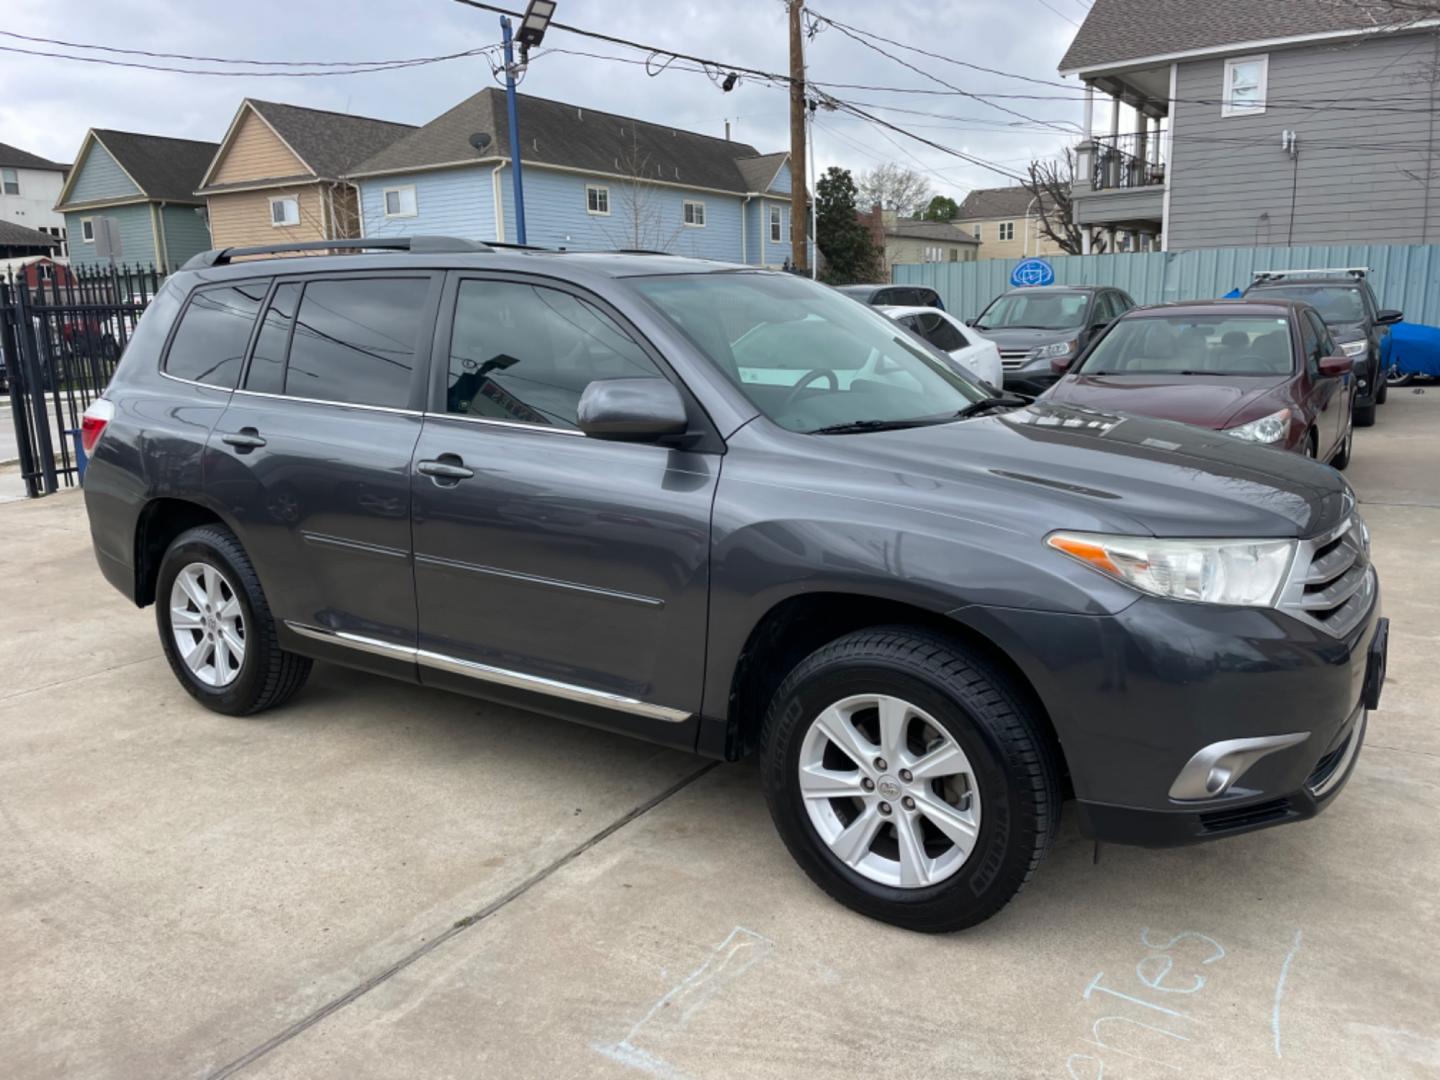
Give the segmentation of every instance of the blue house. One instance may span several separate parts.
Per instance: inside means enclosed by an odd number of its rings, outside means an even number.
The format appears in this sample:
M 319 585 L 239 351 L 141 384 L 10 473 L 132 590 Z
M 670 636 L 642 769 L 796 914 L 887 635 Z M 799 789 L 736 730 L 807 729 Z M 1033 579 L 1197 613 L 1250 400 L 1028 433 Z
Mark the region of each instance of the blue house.
M 790 175 L 788 153 L 759 154 L 753 146 L 528 95 L 518 95 L 527 241 L 533 245 L 573 250 L 644 249 L 759 266 L 781 267 L 790 256 Z M 367 159 L 346 175 L 360 187 L 364 236 L 439 234 L 503 242 L 516 240 L 506 105 L 503 91 L 491 88 L 478 93 Z
M 176 269 L 193 255 L 211 247 L 204 199 L 193 194 L 218 148 L 215 143 L 93 128 L 86 135 L 55 208 L 65 216 L 71 264 L 92 264 L 103 261 L 97 253 L 96 237 L 101 219 L 110 219 L 121 243 L 119 262 L 153 266 L 163 271 Z

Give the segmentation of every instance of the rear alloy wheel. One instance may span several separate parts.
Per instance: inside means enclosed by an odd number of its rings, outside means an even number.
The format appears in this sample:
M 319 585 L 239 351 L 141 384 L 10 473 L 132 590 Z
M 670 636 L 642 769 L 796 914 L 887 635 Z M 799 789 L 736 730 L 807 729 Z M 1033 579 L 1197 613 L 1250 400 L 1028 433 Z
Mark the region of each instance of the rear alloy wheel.
M 889 627 L 854 632 L 817 650 L 790 673 L 772 699 L 762 735 L 762 780 L 772 817 L 789 851 L 812 880 L 838 901 L 863 915 L 926 933 L 953 931 L 979 923 L 1002 909 L 1033 873 L 1055 833 L 1061 797 L 1057 763 L 1041 733 L 1042 723 L 1008 679 L 955 640 L 915 628 Z
M 247 715 L 282 703 L 300 689 L 311 671 L 311 660 L 280 649 L 274 620 L 249 557 L 235 535 L 222 525 L 212 525 L 186 530 L 170 546 L 161 562 L 156 585 L 156 617 L 163 647 L 173 672 L 187 691 L 210 709 L 230 715 Z

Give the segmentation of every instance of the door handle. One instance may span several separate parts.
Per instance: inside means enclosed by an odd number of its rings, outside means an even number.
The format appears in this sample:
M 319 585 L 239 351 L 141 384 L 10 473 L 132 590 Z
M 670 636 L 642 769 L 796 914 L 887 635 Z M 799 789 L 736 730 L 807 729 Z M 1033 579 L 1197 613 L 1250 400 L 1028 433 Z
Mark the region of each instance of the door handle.
M 474 470 L 465 466 L 459 455 L 445 454 L 436 459 L 429 459 L 418 462 L 416 468 L 418 473 L 432 477 L 437 484 L 443 485 L 446 480 L 452 483 L 474 477 Z
M 266 441 L 255 428 L 247 427 L 236 433 L 225 434 L 221 437 L 222 441 L 242 452 L 266 446 Z

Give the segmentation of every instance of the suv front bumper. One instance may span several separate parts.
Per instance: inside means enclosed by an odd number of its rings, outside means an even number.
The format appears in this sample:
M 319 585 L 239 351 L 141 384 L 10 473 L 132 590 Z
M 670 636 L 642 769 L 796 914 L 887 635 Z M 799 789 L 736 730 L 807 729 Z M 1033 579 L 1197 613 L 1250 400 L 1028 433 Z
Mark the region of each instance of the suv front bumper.
M 1353 769 L 1384 675 L 1388 620 L 1381 619 L 1378 586 L 1369 614 L 1340 638 L 1274 609 L 1223 608 L 1142 598 L 1116 615 L 1086 616 L 991 608 L 968 608 L 951 614 L 1003 648 L 1030 680 L 1050 716 L 1068 766 L 1083 834 L 1100 840 L 1157 847 L 1193 843 L 1312 817 L 1336 797 Z M 1296 735 L 1239 770 L 1214 797 L 1176 799 L 1171 791 L 1192 759 L 1216 743 Z

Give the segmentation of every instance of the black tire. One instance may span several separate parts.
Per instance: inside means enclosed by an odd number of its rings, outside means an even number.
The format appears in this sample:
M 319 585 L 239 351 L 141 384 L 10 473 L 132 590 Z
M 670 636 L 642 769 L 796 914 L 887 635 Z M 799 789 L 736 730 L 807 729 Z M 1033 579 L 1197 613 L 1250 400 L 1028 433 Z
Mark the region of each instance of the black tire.
M 1378 405 L 1386 403 L 1388 395 L 1389 382 L 1382 378 L 1378 380 L 1378 387 L 1375 396 L 1375 403 Z
M 904 627 L 881 627 L 851 633 L 823 647 L 801 662 L 782 683 L 769 706 L 762 734 L 762 781 L 771 815 L 787 848 L 809 877 L 835 900 L 864 915 L 908 929 L 935 933 L 961 930 L 991 917 L 1007 904 L 1034 872 L 1056 834 L 1062 796 L 1059 766 L 1042 733 L 1042 724 L 1007 678 L 958 642 L 932 632 Z M 842 862 L 815 830 L 801 797 L 798 776 L 801 747 L 814 718 L 846 696 L 865 693 L 894 694 L 926 711 L 961 746 L 973 769 L 982 812 L 974 848 L 956 871 L 934 885 L 907 889 L 875 882 Z
M 157 625 L 165 655 L 177 679 L 196 700 L 214 711 L 233 716 L 249 715 L 282 704 L 302 688 L 312 668 L 312 660 L 283 650 L 278 643 L 275 622 L 250 559 L 234 533 L 221 525 L 196 527 L 180 534 L 167 550 L 160 565 L 155 594 Z M 206 685 L 191 672 L 179 652 L 171 628 L 170 597 L 175 578 L 186 565 L 198 562 L 215 567 L 235 588 L 245 624 L 244 657 L 236 677 L 226 686 L 217 688 Z
M 1365 405 L 1355 404 L 1353 411 L 1353 421 L 1355 426 L 1362 427 L 1368 427 L 1373 426 L 1376 420 L 1376 403 Z
M 1351 459 L 1353 447 L 1353 426 L 1347 433 L 1345 439 L 1338 450 L 1331 459 L 1330 465 L 1337 470 L 1345 470 Z

